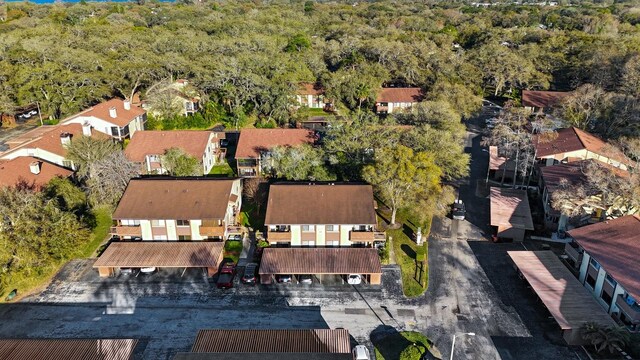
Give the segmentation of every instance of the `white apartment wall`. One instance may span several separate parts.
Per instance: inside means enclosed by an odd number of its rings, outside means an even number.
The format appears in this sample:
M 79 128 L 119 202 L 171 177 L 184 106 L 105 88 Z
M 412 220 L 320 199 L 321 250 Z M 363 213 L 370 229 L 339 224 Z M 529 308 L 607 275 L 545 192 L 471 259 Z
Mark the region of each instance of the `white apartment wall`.
M 64 157 L 38 148 L 29 148 L 28 146 L 8 153 L 2 156 L 2 159 L 10 160 L 18 157 L 25 156 L 30 156 L 38 158 L 64 167 Z
M 325 246 L 326 242 L 326 235 L 325 237 L 326 226 L 324 225 L 315 225 L 316 234 L 316 238 L 315 242 L 316 246 Z
M 143 240 L 153 240 L 151 225 L 151 222 L 148 220 L 140 220 L 141 234 Z
M 351 246 L 351 243 L 349 239 L 350 232 L 353 228 L 354 225 L 340 225 L 340 246 Z
M 294 246 L 300 246 L 301 244 L 301 226 L 299 225 L 291 225 L 290 229 L 291 231 L 291 245 Z
M 165 223 L 167 235 L 167 239 L 172 240 L 176 240 L 178 239 L 177 235 L 176 226 L 176 220 L 165 220 Z
M 191 235 L 191 239 L 194 240 L 202 240 L 203 238 L 200 234 L 200 229 L 199 229 L 202 224 L 202 220 L 190 220 Z
M 588 253 L 584 252 L 579 274 L 579 281 L 584 284 L 589 265 L 590 260 L 590 256 Z
M 617 305 L 616 300 L 619 296 L 624 294 L 625 293 L 625 289 L 618 283 L 615 288 L 614 291 L 613 297 L 612 304 L 611 308 L 609 310 L 609 314 L 618 313 L 621 311 Z
M 120 128 L 120 126 L 114 124 L 92 116 L 79 116 L 68 120 L 63 124 L 71 124 L 75 123 L 82 124 L 88 122 L 92 127 L 92 131 L 96 131 L 112 136 L 111 127 L 116 127 Z

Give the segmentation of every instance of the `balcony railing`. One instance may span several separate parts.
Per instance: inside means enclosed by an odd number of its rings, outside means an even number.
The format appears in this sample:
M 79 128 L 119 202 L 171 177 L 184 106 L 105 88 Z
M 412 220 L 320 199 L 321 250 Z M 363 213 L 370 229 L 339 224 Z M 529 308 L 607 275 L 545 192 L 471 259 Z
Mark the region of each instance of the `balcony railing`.
M 204 226 L 204 225 L 199 227 L 200 235 L 203 236 L 220 237 L 224 237 L 225 230 L 225 226 Z
M 616 305 L 630 318 L 629 320 L 634 323 L 640 323 L 640 305 L 636 304 L 632 305 L 627 304 L 622 294 L 617 296 L 616 301 Z
M 110 230 L 111 234 L 119 236 L 141 236 L 141 228 L 138 224 L 137 226 L 113 226 Z
M 270 241 L 280 242 L 285 241 L 291 241 L 291 232 L 267 231 L 267 239 Z
M 374 232 L 374 241 L 386 241 L 386 236 L 385 232 Z
M 564 248 L 566 255 L 573 260 L 576 265 L 580 264 L 583 255 L 582 253 L 576 245 L 572 243 L 566 243 Z
M 350 241 L 355 242 L 365 242 L 374 241 L 375 239 L 375 233 L 372 231 L 350 231 Z

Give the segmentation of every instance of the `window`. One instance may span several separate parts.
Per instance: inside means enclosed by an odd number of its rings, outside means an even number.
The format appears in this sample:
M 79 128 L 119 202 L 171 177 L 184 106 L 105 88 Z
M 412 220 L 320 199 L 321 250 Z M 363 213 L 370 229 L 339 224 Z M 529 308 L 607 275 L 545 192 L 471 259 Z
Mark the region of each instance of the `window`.
M 329 232 L 337 232 L 339 230 L 339 226 L 337 225 L 326 225 L 326 231 Z
M 337 247 L 339 246 L 339 241 L 337 240 L 335 241 L 326 241 L 326 246 Z
M 179 241 L 189 241 L 191 240 L 191 236 L 187 235 L 179 235 L 178 238 Z
M 599 270 L 601 266 L 600 265 L 594 258 L 590 258 L 590 265 L 594 267 L 597 270 Z
M 73 162 L 69 160 L 63 160 L 62 164 L 63 166 L 64 167 L 69 168 L 73 168 Z
M 177 220 L 177 226 L 188 226 L 190 225 L 190 221 L 188 220 Z
M 617 284 L 617 282 L 608 274 L 606 274 L 605 279 L 608 282 L 615 288 Z
M 596 282 L 595 278 L 594 278 L 589 274 L 588 274 L 586 279 L 586 283 L 590 285 L 593 288 L 595 288 L 595 284 Z
M 138 220 L 121 220 L 121 225 L 124 226 L 138 226 L 140 225 L 140 221 Z
M 112 136 L 116 136 L 116 137 L 120 136 L 119 129 L 118 127 L 111 127 L 111 130 Z
M 153 240 L 167 240 L 167 236 L 165 235 L 154 235 L 153 238 Z
M 315 241 L 302 241 L 301 244 L 304 247 L 314 247 L 315 245 Z
M 151 222 L 151 226 L 154 227 L 164 227 L 165 225 L 165 221 L 163 220 L 152 220 Z
M 611 305 L 612 298 L 610 294 L 603 290 L 601 294 L 601 299 L 605 301 L 607 305 Z
M 302 231 L 305 232 L 312 232 L 316 229 L 314 229 L 314 225 L 302 225 Z

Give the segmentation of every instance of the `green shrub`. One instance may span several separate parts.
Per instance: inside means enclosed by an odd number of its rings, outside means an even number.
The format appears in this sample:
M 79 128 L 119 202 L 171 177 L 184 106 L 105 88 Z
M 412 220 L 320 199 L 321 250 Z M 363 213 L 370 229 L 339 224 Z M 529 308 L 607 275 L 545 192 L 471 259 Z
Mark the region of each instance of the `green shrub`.
M 401 352 L 399 360 L 419 360 L 421 359 L 424 352 L 424 350 L 423 349 L 419 347 L 414 345 L 410 345 Z

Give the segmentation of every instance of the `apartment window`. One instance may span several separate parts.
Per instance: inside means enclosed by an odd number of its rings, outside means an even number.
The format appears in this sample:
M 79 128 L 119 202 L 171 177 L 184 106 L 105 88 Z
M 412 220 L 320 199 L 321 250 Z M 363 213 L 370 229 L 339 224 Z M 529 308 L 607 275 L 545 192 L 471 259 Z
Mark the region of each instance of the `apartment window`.
M 326 225 L 326 231 L 329 232 L 337 232 L 339 230 L 339 226 L 337 225 Z
M 187 235 L 179 235 L 178 238 L 179 241 L 192 241 L 191 236 Z
M 111 127 L 111 131 L 112 135 L 113 136 L 117 137 L 120 136 L 119 129 L 118 127 Z
M 605 279 L 608 282 L 615 288 L 617 284 L 617 282 L 608 274 L 606 274 Z
M 590 258 L 590 265 L 594 267 L 597 270 L 599 270 L 601 266 L 600 265 L 594 258 Z
M 326 246 L 337 247 L 339 246 L 339 241 L 335 240 L 337 241 L 326 241 Z
M 165 221 L 163 220 L 152 220 L 151 222 L 151 226 L 154 227 L 164 227 L 165 225 Z
M 607 305 L 610 305 L 612 301 L 612 299 L 611 295 L 607 293 L 607 292 L 603 290 L 601 293 L 601 297 L 603 301 L 604 300 Z
M 188 220 L 177 220 L 177 226 L 188 226 L 190 225 L 190 221 Z
M 140 225 L 140 221 L 138 220 L 121 220 L 121 225 L 124 226 L 138 226 Z
M 153 238 L 153 240 L 167 240 L 167 236 L 165 235 L 154 235 Z
M 315 245 L 315 241 L 302 241 L 301 244 L 304 247 L 314 247 Z
M 302 231 L 305 232 L 313 232 L 315 230 L 314 225 L 302 225 Z
M 596 279 L 589 274 L 588 274 L 586 279 L 586 283 L 588 284 L 593 288 L 595 288 Z

